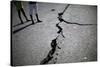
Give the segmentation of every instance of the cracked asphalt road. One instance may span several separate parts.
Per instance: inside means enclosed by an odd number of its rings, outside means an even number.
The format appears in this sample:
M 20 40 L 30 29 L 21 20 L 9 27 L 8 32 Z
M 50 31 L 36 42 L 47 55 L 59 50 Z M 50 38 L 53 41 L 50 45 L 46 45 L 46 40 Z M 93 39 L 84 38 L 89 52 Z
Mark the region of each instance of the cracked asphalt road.
M 27 27 L 22 30 L 19 31 L 14 34 L 12 34 L 12 58 L 13 64 L 18 66 L 19 65 L 36 65 L 40 64 L 41 60 L 43 60 L 48 54 L 51 49 L 51 45 L 50 45 L 53 39 L 55 39 L 58 35 L 57 31 L 59 31 L 59 30 L 56 26 L 57 23 L 59 23 L 58 17 L 58 13 L 62 12 L 66 6 L 66 4 L 60 4 L 42 3 L 37 3 L 39 4 L 39 8 L 38 11 L 40 19 L 44 22 L 36 24 L 35 25 L 31 25 Z M 87 26 L 83 26 L 72 24 L 67 24 L 63 22 L 59 24 L 60 26 L 63 30 L 63 35 L 66 37 L 64 38 L 60 35 L 57 42 L 58 42 L 58 46 L 62 49 L 57 49 L 54 55 L 53 54 L 54 58 L 47 64 L 58 63 L 66 63 L 91 61 L 96 61 L 97 59 L 97 26 L 95 25 Z M 97 15 L 96 17 L 97 10 L 96 12 L 97 8 L 95 6 L 83 5 L 70 5 L 68 9 L 65 12 L 62 17 L 63 17 L 63 19 L 69 22 L 71 22 L 83 24 L 97 24 Z M 15 7 L 13 5 L 13 13 L 12 24 L 13 26 L 20 23 Z M 28 17 L 29 18 L 30 18 L 29 15 L 28 5 L 26 2 L 22 4 L 25 6 L 23 6 Z M 13 30 L 18 29 L 18 28 L 31 23 L 31 21 L 24 24 L 25 25 L 20 25 L 14 28 L 11 29 Z M 54 9 L 53 11 L 51 10 Z

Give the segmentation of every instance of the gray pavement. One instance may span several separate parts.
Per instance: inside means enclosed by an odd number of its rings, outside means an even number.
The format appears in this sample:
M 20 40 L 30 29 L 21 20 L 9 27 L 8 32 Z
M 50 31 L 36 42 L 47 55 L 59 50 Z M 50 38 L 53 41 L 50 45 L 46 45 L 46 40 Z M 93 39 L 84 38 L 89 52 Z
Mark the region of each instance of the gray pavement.
M 13 34 L 12 35 L 12 55 L 13 64 L 16 65 L 39 65 L 42 60 L 46 57 L 48 53 L 51 49 L 51 45 L 50 44 L 52 40 L 58 36 L 57 31 L 59 30 L 56 26 L 57 23 L 59 23 L 58 17 L 58 13 L 63 11 L 65 7 L 67 4 L 43 3 L 38 3 L 38 10 L 39 18 L 43 21 L 42 23 L 38 23 L 34 25 L 31 25 Z M 60 22 L 60 27 L 64 28 L 63 29 L 63 33 L 65 37 L 66 38 L 59 37 L 58 40 L 58 42 L 62 42 L 57 45 L 61 47 L 60 51 L 58 48 L 55 53 L 56 53 L 60 54 L 58 55 L 53 54 L 54 58 L 57 57 L 56 63 L 64 63 L 81 62 L 96 61 L 97 59 L 97 26 L 95 25 L 87 26 L 83 26 L 72 24 L 67 24 L 63 22 L 61 24 Z M 68 9 L 65 12 L 63 16 L 63 17 L 66 21 L 79 23 L 84 24 L 97 24 L 97 10 L 96 6 L 82 5 L 70 5 Z M 12 26 L 16 25 L 20 23 L 20 21 L 18 17 L 17 12 L 14 5 L 13 6 L 13 11 Z M 29 21 L 22 25 L 19 25 L 15 27 L 12 27 L 12 29 L 13 31 L 24 26 L 26 26 L 32 23 L 33 22 Z M 25 2 L 24 4 L 23 2 L 25 12 L 29 19 L 30 19 L 29 15 L 28 11 L 29 12 L 28 4 Z M 54 63 L 54 59 L 53 59 L 49 61 L 48 64 L 52 64 Z M 55 11 L 51 11 L 51 9 L 55 9 Z M 25 20 L 24 17 L 23 19 Z

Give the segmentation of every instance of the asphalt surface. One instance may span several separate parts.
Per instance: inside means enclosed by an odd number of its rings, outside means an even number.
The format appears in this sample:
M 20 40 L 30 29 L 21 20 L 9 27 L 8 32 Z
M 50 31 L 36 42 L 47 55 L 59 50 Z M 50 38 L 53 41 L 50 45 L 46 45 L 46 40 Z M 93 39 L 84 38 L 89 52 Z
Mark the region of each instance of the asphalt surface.
M 32 22 L 30 21 L 20 25 L 20 21 L 15 7 L 13 4 L 12 15 L 13 13 L 12 18 L 12 61 L 13 65 L 21 66 L 24 65 L 39 65 L 44 58 L 46 58 L 46 57 L 51 49 L 51 44 L 52 40 L 56 38 L 59 34 L 56 32 L 59 30 L 56 26 L 57 23 L 59 23 L 58 17 L 58 13 L 62 12 L 66 6 L 68 4 L 46 3 L 38 3 L 38 13 L 39 17 L 43 22 L 32 25 L 31 24 Z M 58 43 L 57 45 L 62 49 L 56 49 L 55 53 L 53 55 L 54 58 L 47 63 L 50 64 L 54 64 L 55 62 L 55 60 L 53 59 L 57 58 L 56 61 L 56 63 L 66 63 L 81 62 L 96 61 L 97 59 L 97 25 L 84 26 L 73 24 L 68 24 L 63 22 L 59 24 L 60 26 L 63 30 L 63 35 L 66 37 L 64 38 L 60 35 L 57 41 Z M 97 10 L 96 6 L 82 5 L 70 5 L 63 15 L 62 17 L 67 21 L 69 22 L 73 22 L 83 24 L 97 24 Z M 29 8 L 27 2 L 23 3 L 23 7 L 28 18 L 30 19 L 29 12 Z M 34 15 L 34 19 L 36 23 L 36 19 Z M 22 15 L 24 22 L 25 20 L 25 19 Z M 13 33 L 13 31 L 15 31 L 17 32 Z M 19 30 L 17 31 L 15 30 Z

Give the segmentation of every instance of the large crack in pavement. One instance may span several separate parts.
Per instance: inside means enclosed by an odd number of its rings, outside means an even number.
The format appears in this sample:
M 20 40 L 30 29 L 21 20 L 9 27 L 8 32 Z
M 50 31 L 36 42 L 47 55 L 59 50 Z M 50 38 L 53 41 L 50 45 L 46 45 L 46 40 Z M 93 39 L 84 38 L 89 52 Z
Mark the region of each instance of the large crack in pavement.
M 61 35 L 64 39 L 65 37 L 63 34 L 63 30 L 61 26 L 59 25 L 61 22 L 60 20 L 60 22 L 56 24 L 56 26 L 59 30 L 56 32 L 59 34 L 56 38 L 51 41 L 51 49 L 48 54 L 46 58 L 45 58 L 39 63 L 42 64 L 48 64 L 49 61 L 53 59 L 54 56 L 53 56 L 57 49 L 57 48 L 60 49 L 61 49 L 58 45 L 57 41 L 59 36 Z M 53 63 L 55 64 L 57 61 L 57 57 L 56 57 Z M 56 55 L 58 55 L 57 53 Z M 55 61 L 56 61 L 56 62 L 55 63 Z
M 63 34 L 63 30 L 59 24 L 62 22 L 60 22 L 56 24 L 56 26 L 59 30 L 56 32 L 59 34 L 56 38 L 51 41 L 51 49 L 48 54 L 47 57 L 42 60 L 40 64 L 46 64 L 51 60 L 53 59 L 53 56 L 56 51 L 56 49 L 61 49 L 61 47 L 59 47 L 57 41 L 58 41 L 58 37 L 61 35 L 64 39 L 65 37 Z M 56 62 L 57 58 L 56 56 L 55 60 Z M 56 55 L 58 55 L 57 53 Z M 55 61 L 54 63 L 56 63 Z
M 65 39 L 65 36 L 63 34 L 63 30 L 61 26 L 58 24 L 62 23 L 60 22 L 56 24 L 56 27 L 60 30 L 56 33 L 61 34 Z
M 60 26 L 60 23 L 62 23 L 63 22 L 68 24 L 75 24 L 75 25 L 79 25 L 79 26 L 89 26 L 89 25 L 97 25 L 97 24 L 80 24 L 80 23 L 76 23 L 76 22 L 69 22 L 63 19 L 62 16 L 64 13 L 68 8 L 71 5 L 69 3 L 61 13 L 58 13 L 58 17 L 57 18 L 58 18 L 59 22 L 56 24 L 56 27 L 60 30 L 57 31 L 58 36 L 56 38 L 51 41 L 51 50 L 49 51 L 48 55 L 41 61 L 40 64 L 48 64 L 54 58 L 54 62 L 53 62 L 55 64 L 57 62 L 57 57 L 56 58 L 54 57 L 54 53 L 55 55 L 58 55 L 58 53 L 56 53 L 56 51 L 57 49 L 61 49 L 61 47 L 59 47 L 59 43 L 57 41 L 59 41 L 59 39 L 58 38 L 60 38 L 61 39 L 61 37 L 59 37 L 59 36 L 62 36 L 63 38 L 65 38 L 64 34 L 63 34 L 63 28 Z M 60 43 L 61 44 L 61 43 Z M 55 53 L 56 53 L 56 54 Z
M 48 54 L 47 57 L 42 60 L 40 64 L 48 64 L 49 61 L 53 59 L 54 56 L 53 56 L 57 49 L 61 49 L 61 47 L 59 47 L 57 41 L 58 41 L 58 37 L 61 35 L 65 38 L 65 35 L 64 37 L 62 29 L 59 25 L 59 22 L 58 24 L 57 22 L 56 27 L 58 27 L 59 31 L 56 33 L 61 34 L 59 35 L 54 39 L 51 41 L 51 49 Z M 57 58 L 56 56 L 55 60 L 56 62 Z M 56 55 L 58 55 L 57 53 Z M 56 63 L 55 61 L 54 63 Z
M 56 38 L 52 40 L 51 45 L 51 49 L 48 54 L 47 57 L 42 60 L 40 64 L 47 64 L 53 57 L 54 52 L 55 53 L 57 45 L 57 36 Z

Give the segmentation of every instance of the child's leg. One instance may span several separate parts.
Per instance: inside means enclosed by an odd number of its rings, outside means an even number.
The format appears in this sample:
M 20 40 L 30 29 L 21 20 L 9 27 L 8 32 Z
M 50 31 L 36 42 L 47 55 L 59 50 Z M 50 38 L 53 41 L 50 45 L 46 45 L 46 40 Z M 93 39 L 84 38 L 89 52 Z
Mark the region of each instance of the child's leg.
M 33 15 L 33 4 L 29 4 L 29 12 L 31 20 L 32 20 L 32 24 L 34 24 Z
M 37 10 L 38 12 L 38 4 L 36 4 L 38 3 L 34 4 L 34 12 L 36 16 L 37 22 L 43 22 L 39 20 L 38 14 Z
M 18 15 L 21 22 L 23 25 L 23 21 L 21 17 L 21 12 L 22 11 L 18 10 Z
M 27 21 L 29 21 L 25 13 L 23 7 L 21 10 L 23 14 Z

